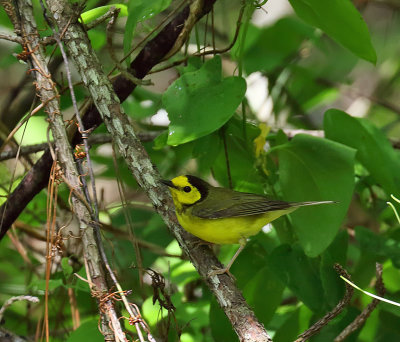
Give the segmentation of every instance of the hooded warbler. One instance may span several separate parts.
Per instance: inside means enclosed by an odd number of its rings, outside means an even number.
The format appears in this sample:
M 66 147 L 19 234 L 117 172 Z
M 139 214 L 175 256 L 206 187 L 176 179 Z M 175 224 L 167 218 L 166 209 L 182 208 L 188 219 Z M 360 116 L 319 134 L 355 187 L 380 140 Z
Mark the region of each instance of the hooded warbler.
M 239 248 L 225 268 L 212 271 L 208 275 L 228 273 L 234 261 L 245 246 L 248 237 L 255 235 L 267 224 L 283 215 L 290 213 L 302 206 L 336 203 L 332 201 L 288 202 L 272 199 L 261 195 L 241 192 L 219 187 L 215 187 L 200 178 L 190 175 L 182 175 L 170 180 L 162 180 L 161 182 L 169 187 L 174 202 L 176 215 L 181 226 L 189 232 L 207 242 L 218 244 L 240 244 Z

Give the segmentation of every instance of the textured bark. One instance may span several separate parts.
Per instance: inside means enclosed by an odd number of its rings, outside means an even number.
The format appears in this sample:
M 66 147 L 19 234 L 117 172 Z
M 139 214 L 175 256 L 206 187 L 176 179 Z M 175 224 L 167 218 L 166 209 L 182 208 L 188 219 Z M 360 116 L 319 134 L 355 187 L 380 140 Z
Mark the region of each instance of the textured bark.
M 35 77 L 35 84 L 37 95 L 43 103 L 45 111 L 48 115 L 48 121 L 53 136 L 57 161 L 61 167 L 66 181 L 71 190 L 74 190 L 71 197 L 71 201 L 74 213 L 79 218 L 80 236 L 82 240 L 84 255 L 87 267 L 86 271 L 94 286 L 91 286 L 92 294 L 99 298 L 104 295 L 108 295 L 109 289 L 106 280 L 105 273 L 102 266 L 103 264 L 98 250 L 93 228 L 90 224 L 91 220 L 91 214 L 89 210 L 78 198 L 75 194 L 79 192 L 84 199 L 79 180 L 79 175 L 74 161 L 63 118 L 60 111 L 59 98 L 55 84 L 52 80 L 46 61 L 45 55 L 39 44 L 39 36 L 37 31 L 33 13 L 32 3 L 28 0 L 18 0 L 17 3 L 19 15 L 21 19 L 22 38 L 31 53 L 30 60 L 32 67 L 31 71 Z M 116 334 L 120 339 L 125 337 L 119 322 L 111 300 L 102 303 L 99 299 L 99 312 L 101 318 L 101 329 L 104 336 L 107 341 L 113 341 Z
M 17 188 L 9 195 L 9 199 L 0 207 L 0 240 L 2 239 L 12 224 L 17 218 L 36 194 L 38 194 L 47 184 L 50 172 L 52 159 L 48 149 L 43 155 L 35 164 L 29 172 L 21 181 Z M 187 6 L 152 39 L 144 47 L 131 64 L 131 68 L 137 78 L 142 78 L 157 64 L 161 61 L 174 45 L 177 38 L 182 29 L 189 12 L 189 6 Z M 135 84 L 121 76 L 114 80 L 113 85 L 115 91 L 120 101 L 124 101 L 135 88 Z M 82 119 L 85 129 L 96 129 L 102 122 L 102 118 L 94 105 L 88 108 Z M 204 3 L 201 15 L 199 17 L 209 12 L 215 0 L 209 0 Z M 76 132 L 72 139 L 72 146 L 81 142 L 81 135 Z
M 76 18 L 68 2 L 52 0 L 47 3 L 61 31 L 69 25 L 63 38 L 85 84 L 89 90 L 95 105 L 89 109 L 83 119 L 85 128 L 96 127 L 104 120 L 106 125 L 121 153 L 124 157 L 132 173 L 146 192 L 156 208 L 179 243 L 209 287 L 229 319 L 241 341 L 271 341 L 263 326 L 257 319 L 233 281 L 227 274 L 207 277 L 210 268 L 222 266 L 208 247 L 197 245 L 198 240 L 178 226 L 169 192 L 159 182 L 160 176 L 153 166 L 146 152 L 134 132 L 120 106 L 119 100 L 123 101 L 132 91 L 135 85 L 122 77 L 118 77 L 112 85 L 104 74 L 82 27 L 76 21 L 68 22 L 72 18 Z M 174 46 L 189 14 L 189 5 L 152 40 L 148 43 L 131 64 L 137 78 L 143 78 L 151 68 L 162 60 Z M 214 0 L 204 1 L 202 9 L 197 14 L 197 19 L 211 10 Z M 39 174 L 36 180 L 39 184 L 45 184 L 48 177 L 48 171 Z M 0 234 L 0 238 L 7 231 L 8 226 L 3 225 Z M 39 162 L 44 166 L 46 158 L 45 154 Z M 79 141 L 79 136 L 75 135 L 73 144 Z M 35 164 L 32 173 L 40 171 Z M 17 210 L 22 211 L 23 205 Z
M 245 301 L 243 296 L 230 277 L 226 274 L 218 276 L 208 277 L 208 272 L 214 267 L 222 267 L 209 248 L 193 248 L 193 243 L 197 241 L 180 227 L 176 220 L 171 199 L 168 190 L 160 184 L 161 177 L 152 164 L 146 151 L 143 147 L 123 110 L 111 84 L 106 76 L 101 70 L 101 66 L 91 47 L 86 33 L 78 22 L 71 22 L 70 19 L 77 16 L 66 0 L 48 0 L 49 8 L 59 27 L 60 32 L 65 32 L 63 39 L 83 81 L 90 93 L 94 103 L 115 143 L 133 175 L 148 195 L 154 206 L 178 241 L 182 249 L 188 256 L 215 296 L 220 305 L 225 312 L 241 341 L 271 341 L 263 326 L 257 319 Z M 145 57 L 146 52 L 142 52 Z M 151 58 L 150 54 L 147 58 Z

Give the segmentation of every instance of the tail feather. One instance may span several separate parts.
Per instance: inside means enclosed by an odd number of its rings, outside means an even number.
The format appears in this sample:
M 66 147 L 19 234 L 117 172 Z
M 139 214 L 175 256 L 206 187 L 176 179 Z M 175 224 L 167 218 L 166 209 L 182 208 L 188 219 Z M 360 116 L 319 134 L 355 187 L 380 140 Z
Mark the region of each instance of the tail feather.
M 336 204 L 340 202 L 336 201 L 308 201 L 306 202 L 289 202 L 290 206 L 294 207 L 307 206 L 323 204 Z

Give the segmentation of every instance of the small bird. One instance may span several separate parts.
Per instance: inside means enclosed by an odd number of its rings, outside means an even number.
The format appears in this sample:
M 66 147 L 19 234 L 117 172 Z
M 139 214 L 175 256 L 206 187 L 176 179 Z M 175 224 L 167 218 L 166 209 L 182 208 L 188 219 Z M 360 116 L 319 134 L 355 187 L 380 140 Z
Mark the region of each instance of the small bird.
M 215 187 L 195 176 L 189 175 L 182 175 L 170 180 L 162 180 L 161 182 L 169 187 L 174 202 L 176 215 L 181 226 L 189 232 L 207 242 L 217 244 L 240 244 L 239 248 L 228 264 L 224 268 L 211 271 L 208 276 L 219 274 L 228 273 L 233 263 L 245 246 L 247 238 L 256 234 L 267 224 L 283 215 L 290 213 L 302 206 L 335 203 L 334 201 L 296 202 L 288 202 L 272 199 L 262 195 L 240 192 L 225 188 Z

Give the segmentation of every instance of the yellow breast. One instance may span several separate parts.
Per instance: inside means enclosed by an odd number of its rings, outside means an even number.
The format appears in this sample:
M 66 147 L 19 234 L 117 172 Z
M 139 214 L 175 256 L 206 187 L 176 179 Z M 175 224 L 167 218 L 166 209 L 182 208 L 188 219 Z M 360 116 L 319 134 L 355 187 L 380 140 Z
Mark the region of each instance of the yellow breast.
M 239 243 L 239 239 L 247 238 L 256 234 L 267 224 L 277 218 L 294 210 L 296 208 L 291 208 L 291 210 L 285 210 L 275 211 L 257 215 L 214 219 L 204 219 L 190 215 L 190 213 L 184 212 L 177 214 L 178 221 L 184 229 L 203 240 L 213 243 L 220 244 L 232 244 Z

